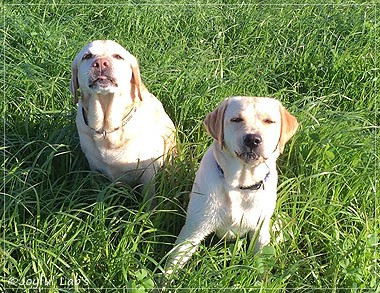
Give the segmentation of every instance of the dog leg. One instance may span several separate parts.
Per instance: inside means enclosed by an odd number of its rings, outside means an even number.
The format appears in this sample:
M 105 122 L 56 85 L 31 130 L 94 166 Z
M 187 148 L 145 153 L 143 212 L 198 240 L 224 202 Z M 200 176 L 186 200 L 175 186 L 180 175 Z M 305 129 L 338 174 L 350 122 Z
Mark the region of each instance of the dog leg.
M 142 172 L 137 180 L 140 185 L 141 183 L 141 190 L 140 188 L 141 193 L 143 196 L 143 202 L 147 204 L 148 209 L 155 208 L 157 204 L 157 202 L 155 196 L 156 191 L 155 188 L 155 177 L 156 173 L 159 168 L 159 166 L 156 161 L 152 161 L 146 168 L 142 170 Z
M 270 226 L 269 219 L 265 219 L 261 221 L 260 225 L 258 225 L 257 230 L 251 231 L 249 232 L 250 240 L 252 241 L 256 241 L 254 251 L 256 253 L 263 247 L 268 244 L 269 244 L 270 240 Z
M 171 250 L 169 258 L 166 266 L 165 275 L 169 276 L 175 271 L 182 268 L 196 250 L 199 244 L 206 236 L 212 232 L 212 231 L 205 229 L 200 225 L 194 226 L 186 222 L 179 235 L 175 244 L 175 247 Z
M 200 242 L 208 235 L 215 231 L 217 226 L 217 221 L 215 217 L 209 217 L 214 206 L 208 199 L 208 197 L 202 194 L 198 194 L 194 192 L 191 194 L 187 214 L 186 222 L 181 231 L 177 239 L 175 247 L 171 251 L 166 267 L 166 276 L 168 276 L 176 270 L 181 268 L 188 260 L 195 251 Z

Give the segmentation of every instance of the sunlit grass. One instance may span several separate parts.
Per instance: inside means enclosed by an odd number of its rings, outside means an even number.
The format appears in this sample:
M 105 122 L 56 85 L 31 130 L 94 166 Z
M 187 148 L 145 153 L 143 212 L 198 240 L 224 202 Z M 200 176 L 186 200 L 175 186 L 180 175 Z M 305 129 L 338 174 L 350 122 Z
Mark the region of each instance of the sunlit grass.
M 227 289 L 242 293 L 254 288 L 264 291 L 312 291 L 379 290 L 378 213 L 377 181 L 379 124 L 377 97 L 378 62 L 376 58 L 376 37 L 380 35 L 375 19 L 375 5 L 267 5 L 198 5 L 6 5 L 2 7 L 4 44 L 3 86 L 5 102 L 1 104 L 4 119 L 2 221 L 3 273 L 0 278 L 3 288 L 23 291 L 46 287 L 47 291 L 80 292 L 124 289 L 133 292 L 148 292 L 152 287 L 160 287 L 164 262 L 184 222 L 189 193 L 200 159 L 211 142 L 202 125 L 205 115 L 227 96 L 240 94 L 277 97 L 299 120 L 300 128 L 279 160 L 278 204 L 272 221 L 282 220 L 282 239 L 274 232 L 272 244 L 261 253 L 253 256 L 246 238 L 229 243 L 210 236 L 174 280 L 172 292 L 213 292 Z M 127 186 L 120 186 L 89 170 L 80 148 L 75 125 L 75 110 L 69 91 L 70 63 L 83 44 L 95 39 L 115 39 L 139 59 L 143 79 L 150 91 L 160 99 L 178 129 L 178 156 L 173 165 L 158 174 L 156 182 L 158 208 L 152 212 L 144 205 L 138 192 Z

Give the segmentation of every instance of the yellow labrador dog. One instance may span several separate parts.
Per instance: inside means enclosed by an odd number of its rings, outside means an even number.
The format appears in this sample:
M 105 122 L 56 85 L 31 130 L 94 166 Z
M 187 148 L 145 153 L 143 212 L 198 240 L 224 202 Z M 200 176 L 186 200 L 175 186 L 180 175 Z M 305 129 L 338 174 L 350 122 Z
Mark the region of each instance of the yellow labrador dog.
M 191 193 L 187 214 L 186 222 L 179 235 L 176 244 L 169 257 L 166 272 L 168 276 L 174 269 L 179 268 L 188 260 L 200 242 L 210 233 L 216 232 L 217 236 L 231 238 L 248 233 L 252 239 L 257 232 L 256 252 L 270 241 L 269 221 L 275 209 L 277 181 L 276 160 L 283 151 L 286 143 L 294 134 L 298 126 L 297 120 L 277 100 L 270 98 L 248 97 L 237 96 L 225 99 L 216 110 L 208 114 L 204 122 L 208 132 L 215 140 L 204 156 L 200 164 Z
M 172 152 L 175 147 L 175 127 L 159 101 L 146 88 L 142 82 L 138 64 L 136 58 L 119 44 L 109 40 L 97 40 L 86 45 L 77 55 L 72 63 L 71 91 L 78 106 L 76 121 L 79 134 L 81 147 L 89 163 L 91 169 L 99 171 L 105 174 L 112 180 L 119 180 L 128 184 L 146 184 L 152 180 L 157 170 L 164 162 L 165 156 Z M 81 93 L 81 99 L 78 103 L 78 88 Z

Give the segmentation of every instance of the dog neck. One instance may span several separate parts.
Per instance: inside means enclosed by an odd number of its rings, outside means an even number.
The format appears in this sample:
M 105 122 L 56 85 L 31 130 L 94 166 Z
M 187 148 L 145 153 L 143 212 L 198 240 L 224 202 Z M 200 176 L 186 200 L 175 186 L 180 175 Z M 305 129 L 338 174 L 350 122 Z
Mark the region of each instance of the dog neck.
M 226 183 L 231 186 L 235 189 L 246 190 L 252 190 L 250 191 L 258 190 L 264 187 L 265 182 L 267 181 L 270 175 L 270 170 L 273 170 L 273 163 L 275 169 L 275 161 L 269 160 L 265 160 L 259 161 L 254 165 L 249 165 L 244 163 L 239 159 L 235 157 L 232 153 L 222 149 L 218 143 L 213 144 L 214 152 L 214 157 L 217 165 L 218 171 L 224 179 Z
M 138 103 L 115 94 L 109 94 L 105 95 L 97 94 L 92 97 L 83 99 L 82 112 L 86 125 L 98 134 L 104 134 L 102 135 L 113 133 L 122 128 L 132 117 L 138 106 Z

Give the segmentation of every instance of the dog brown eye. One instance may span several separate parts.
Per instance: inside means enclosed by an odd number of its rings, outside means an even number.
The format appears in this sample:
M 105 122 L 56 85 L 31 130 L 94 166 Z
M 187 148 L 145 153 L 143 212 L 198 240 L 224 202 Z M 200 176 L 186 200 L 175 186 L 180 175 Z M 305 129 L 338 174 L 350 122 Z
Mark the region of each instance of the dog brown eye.
M 113 57 L 118 60 L 124 60 L 124 59 L 121 55 L 117 54 L 114 54 Z
M 233 118 L 229 121 L 234 122 L 238 123 L 243 121 L 243 119 L 239 117 L 235 117 Z
M 84 56 L 82 58 L 82 60 L 87 60 L 93 57 L 94 56 L 90 53 L 88 53 L 84 54 Z
M 276 122 L 269 118 L 265 119 L 264 118 L 264 123 L 267 124 L 271 124 L 276 123 Z

